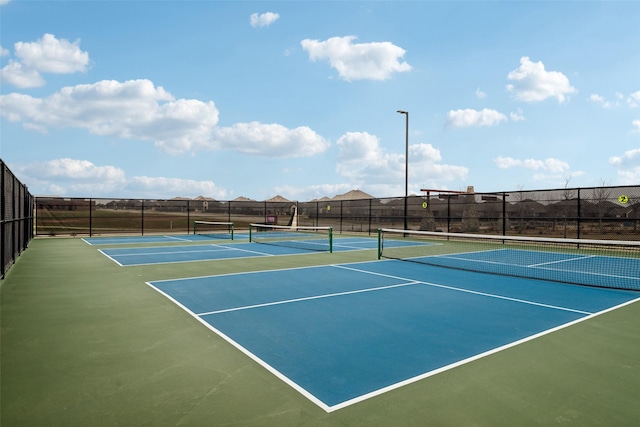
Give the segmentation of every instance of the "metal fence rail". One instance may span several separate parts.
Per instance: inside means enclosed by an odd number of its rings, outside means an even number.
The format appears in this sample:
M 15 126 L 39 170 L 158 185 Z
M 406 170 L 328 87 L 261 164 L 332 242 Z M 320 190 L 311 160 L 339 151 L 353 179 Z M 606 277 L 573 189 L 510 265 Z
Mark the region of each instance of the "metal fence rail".
M 27 187 L 20 182 L 13 174 L 2 160 L 0 160 L 0 185 L 2 189 L 2 197 L 0 203 L 0 240 L 2 246 L 0 250 L 0 278 L 4 278 L 6 272 L 22 252 L 34 236 L 34 224 L 33 220 L 34 204 L 34 198 L 28 191 Z
M 190 233 L 194 220 L 234 222 L 236 229 L 247 228 L 250 223 L 290 224 L 295 213 L 298 225 L 332 226 L 336 232 L 375 234 L 378 228 L 404 228 L 405 216 L 408 229 L 419 230 L 509 235 L 541 235 L 553 237 L 625 240 L 640 240 L 640 185 L 489 193 L 427 193 L 422 196 L 409 196 L 405 202 L 405 197 L 349 200 L 325 199 L 307 202 L 235 201 L 220 201 L 202 198 L 161 200 L 135 199 L 65 198 L 36 197 L 36 235 L 78 235 L 180 233 Z

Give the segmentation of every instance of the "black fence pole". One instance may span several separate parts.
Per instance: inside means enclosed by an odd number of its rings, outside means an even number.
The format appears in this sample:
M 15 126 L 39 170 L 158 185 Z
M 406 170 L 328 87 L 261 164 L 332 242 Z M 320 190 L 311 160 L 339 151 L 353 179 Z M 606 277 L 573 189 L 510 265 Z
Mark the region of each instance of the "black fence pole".
M 371 232 L 372 216 L 372 199 L 369 199 L 369 203 L 368 222 L 368 233 L 370 236 Z
M 451 195 L 447 195 L 447 232 L 450 232 L 451 215 L 451 211 L 450 206 Z
M 2 246 L 0 252 L 0 271 L 1 275 L 0 277 L 4 278 L 5 272 L 5 268 L 7 261 L 5 257 L 6 246 L 6 232 L 5 217 L 6 219 L 5 211 L 6 207 L 5 200 L 6 196 L 5 191 L 5 172 L 6 168 L 3 162 L 0 162 L 0 167 L 3 169 L 0 173 L 0 185 L 2 189 L 1 203 L 0 210 L 0 222 L 1 226 L 0 235 L 0 241 Z
M 507 221 L 506 217 L 507 213 L 506 208 L 506 199 L 507 195 L 503 192 L 502 210 L 502 214 L 503 218 L 502 223 L 503 235 L 507 235 L 507 226 L 506 228 Z
M 577 236 L 577 238 L 580 239 L 581 231 L 581 195 L 580 188 L 578 188 L 577 191 L 577 213 L 576 224 L 577 232 L 576 230 Z
M 191 222 L 190 217 L 191 208 L 190 210 L 190 201 L 188 200 L 186 200 L 187 206 L 187 222 L 186 226 L 187 230 L 187 234 L 191 233 L 190 232 L 191 227 L 190 226 Z

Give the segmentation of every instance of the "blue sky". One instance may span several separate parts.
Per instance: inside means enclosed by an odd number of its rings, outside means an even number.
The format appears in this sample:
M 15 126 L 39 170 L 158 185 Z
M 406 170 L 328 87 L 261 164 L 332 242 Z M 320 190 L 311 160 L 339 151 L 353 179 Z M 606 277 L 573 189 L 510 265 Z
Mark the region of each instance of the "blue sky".
M 377 197 L 403 196 L 405 171 L 405 117 L 395 111 L 409 111 L 409 194 L 419 194 L 420 188 L 489 191 L 640 184 L 640 1 L 318 1 L 38 1 L 0 0 L 0 156 L 33 194 L 75 197 L 116 197 L 161 198 L 206 196 L 227 201 L 242 196 L 262 201 L 277 195 L 304 201 L 359 189 Z

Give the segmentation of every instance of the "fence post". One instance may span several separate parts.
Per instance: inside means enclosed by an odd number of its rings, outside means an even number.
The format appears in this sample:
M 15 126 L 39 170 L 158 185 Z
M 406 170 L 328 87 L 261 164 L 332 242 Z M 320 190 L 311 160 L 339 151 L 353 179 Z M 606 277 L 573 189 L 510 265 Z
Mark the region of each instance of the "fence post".
M 187 234 L 189 234 L 190 226 L 191 223 L 190 218 L 190 211 L 191 213 L 190 207 L 190 203 L 189 199 L 186 200 L 187 208 L 187 222 L 186 226 L 187 230 Z M 194 229 L 194 233 L 195 235 L 195 231 Z
M 1 246 L 0 255 L 0 277 L 4 279 L 5 271 L 5 267 L 6 263 L 5 254 L 6 249 L 5 247 L 6 243 L 5 210 L 6 209 L 5 202 L 5 167 L 4 162 L 0 161 L 0 166 L 2 170 L 0 172 L 0 185 L 2 189 L 2 193 L 0 205 L 0 226 L 1 224 L 0 237 Z
M 447 232 L 451 232 L 450 231 L 451 214 L 450 205 L 451 196 L 449 193 L 447 196 Z
M 371 233 L 372 215 L 372 199 L 369 199 L 369 203 L 368 222 L 368 235 L 372 234 Z
M 579 187 L 577 190 L 577 219 L 576 217 L 577 238 L 580 239 L 581 232 L 581 192 Z
M 503 236 L 507 234 L 507 230 L 506 225 L 507 224 L 506 217 L 507 213 L 506 212 L 506 198 L 507 196 L 505 192 L 503 192 L 502 213 L 503 218 L 502 223 L 503 232 L 502 234 Z

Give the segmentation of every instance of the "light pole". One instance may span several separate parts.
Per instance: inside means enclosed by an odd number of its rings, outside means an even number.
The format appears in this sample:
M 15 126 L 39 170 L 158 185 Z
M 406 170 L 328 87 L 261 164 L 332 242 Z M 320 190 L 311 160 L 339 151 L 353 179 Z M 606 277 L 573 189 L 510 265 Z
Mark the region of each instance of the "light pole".
M 398 113 L 405 115 L 405 186 L 404 209 L 404 230 L 408 230 L 407 217 L 407 210 L 408 188 L 408 162 L 409 132 L 409 111 L 397 110 Z

